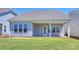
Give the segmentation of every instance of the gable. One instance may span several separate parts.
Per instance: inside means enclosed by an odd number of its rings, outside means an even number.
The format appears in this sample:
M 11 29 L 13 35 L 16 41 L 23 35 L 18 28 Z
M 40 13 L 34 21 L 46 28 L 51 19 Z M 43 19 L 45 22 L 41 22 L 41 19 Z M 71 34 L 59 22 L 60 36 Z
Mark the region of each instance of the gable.
M 11 13 L 7 13 L 9 14 L 6 14 L 2 16 L 0 16 L 0 21 L 4 21 L 12 18 L 13 17 L 14 17 L 16 16 Z
M 1 13 L 0 12 L 0 16 L 3 16 L 10 13 L 16 16 L 17 14 L 12 11 L 7 11 L 9 12 Z
M 4 21 L 10 19 L 15 16 L 17 15 L 17 14 L 10 10 L 5 11 L 2 9 L 0 9 L 0 21 Z M 1 11 L 2 11 L 2 12 L 1 13 Z

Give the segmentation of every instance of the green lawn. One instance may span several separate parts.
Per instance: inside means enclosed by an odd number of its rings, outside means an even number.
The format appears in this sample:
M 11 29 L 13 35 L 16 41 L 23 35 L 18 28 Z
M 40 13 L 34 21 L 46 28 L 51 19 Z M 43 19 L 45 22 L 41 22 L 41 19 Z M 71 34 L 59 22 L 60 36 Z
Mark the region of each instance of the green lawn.
M 78 50 L 79 48 L 79 40 L 77 40 L 72 38 L 68 38 L 54 37 L 50 37 L 52 38 L 48 37 L 30 37 L 32 38 L 28 37 L 16 37 L 12 38 L 0 38 L 0 50 Z

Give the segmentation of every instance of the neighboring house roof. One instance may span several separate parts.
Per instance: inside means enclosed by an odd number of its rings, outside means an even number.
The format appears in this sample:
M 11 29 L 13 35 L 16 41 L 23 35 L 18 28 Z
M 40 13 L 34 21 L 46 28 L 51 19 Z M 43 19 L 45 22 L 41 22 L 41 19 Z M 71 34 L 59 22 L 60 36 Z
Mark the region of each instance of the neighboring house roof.
M 16 21 L 23 20 L 21 21 L 26 20 L 68 20 L 68 16 L 63 13 L 63 12 L 55 10 L 36 10 L 34 11 L 22 14 L 12 18 L 13 19 L 8 20 L 11 21 Z
M 16 16 L 17 14 L 10 9 L 8 8 L 0 8 L 0 16 L 7 15 L 5 14 L 11 13 Z
M 8 8 L 0 8 L 0 13 L 4 13 L 10 11 L 12 9 Z
M 79 10 L 72 10 L 69 14 L 68 16 L 71 18 L 76 17 L 77 18 L 78 17 L 79 19 Z
M 0 16 L 1 16 L 11 13 L 16 16 L 17 14 L 16 13 L 12 11 L 7 11 L 9 12 L 1 13 L 0 12 Z

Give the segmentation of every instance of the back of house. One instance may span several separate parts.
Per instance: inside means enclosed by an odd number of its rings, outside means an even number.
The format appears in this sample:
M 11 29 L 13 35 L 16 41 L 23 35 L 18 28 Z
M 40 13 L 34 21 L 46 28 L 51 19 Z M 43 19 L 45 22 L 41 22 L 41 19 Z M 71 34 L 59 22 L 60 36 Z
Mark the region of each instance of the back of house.
M 68 25 L 66 25 L 69 20 L 69 17 L 62 12 L 57 10 L 35 10 L 33 11 L 19 15 L 8 20 L 10 24 L 10 34 L 9 32 L 10 36 L 51 36 L 49 37 L 54 36 L 62 36 L 63 37 L 66 33 L 69 34 L 68 29 L 69 29 Z

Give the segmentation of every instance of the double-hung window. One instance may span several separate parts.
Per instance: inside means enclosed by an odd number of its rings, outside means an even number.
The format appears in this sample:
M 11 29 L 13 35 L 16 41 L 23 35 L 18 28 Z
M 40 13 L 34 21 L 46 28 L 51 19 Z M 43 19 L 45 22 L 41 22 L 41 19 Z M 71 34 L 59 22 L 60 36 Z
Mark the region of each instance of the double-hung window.
M 59 33 L 60 31 L 59 27 L 60 29 L 60 26 L 57 26 L 56 28 L 56 32 Z
M 18 25 L 16 24 L 14 24 L 14 32 L 17 33 L 18 31 Z
M 6 32 L 6 26 L 4 26 L 4 32 Z
M 24 33 L 27 32 L 27 24 L 24 24 Z
M 22 24 L 19 24 L 19 33 L 22 33 L 22 29 L 23 31 L 22 26 L 23 28 Z
M 55 25 L 54 27 L 53 25 L 52 32 L 55 33 L 56 27 L 55 29 Z

